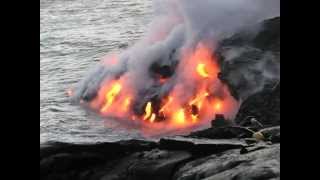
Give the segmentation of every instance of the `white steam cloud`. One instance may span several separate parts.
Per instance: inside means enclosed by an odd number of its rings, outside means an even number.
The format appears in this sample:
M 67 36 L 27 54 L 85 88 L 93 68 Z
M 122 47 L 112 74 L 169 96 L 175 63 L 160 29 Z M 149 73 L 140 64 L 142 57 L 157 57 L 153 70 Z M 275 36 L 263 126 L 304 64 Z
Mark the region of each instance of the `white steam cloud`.
M 156 61 L 160 61 L 164 63 L 168 63 L 170 55 L 174 50 L 180 50 L 185 46 L 193 47 L 199 40 L 204 39 L 213 43 L 218 42 L 219 40 L 236 32 L 240 29 L 247 26 L 253 25 L 264 19 L 280 15 L 280 0 L 186 0 L 153 0 L 154 14 L 154 18 L 146 35 L 140 41 L 120 55 L 120 64 L 108 68 L 99 66 L 83 81 L 77 91 L 76 96 L 79 97 L 86 93 L 90 93 L 90 91 L 96 91 L 100 83 L 105 77 L 127 71 L 135 77 L 135 84 L 137 87 L 146 86 L 150 80 L 146 75 L 149 65 Z
M 153 0 L 154 13 L 154 17 L 149 29 L 143 38 L 139 41 L 119 55 L 112 55 L 108 56 L 101 61 L 83 81 L 79 83 L 75 89 L 73 100 L 88 99 L 95 95 L 102 82 L 109 78 L 112 79 L 125 73 L 131 78 L 130 85 L 138 92 L 143 89 L 151 89 L 154 85 L 154 80 L 148 75 L 150 67 L 153 63 L 172 66 L 175 63 L 180 61 L 181 52 L 185 49 L 194 48 L 199 41 L 204 41 L 212 47 L 216 47 L 218 42 L 224 38 L 229 37 L 243 28 L 253 26 L 262 20 L 280 15 L 280 4 L 279 0 Z M 155 93 L 162 93 L 171 88 L 172 84 L 168 84 L 161 88 L 160 92 Z M 264 66 L 261 64 L 255 65 L 255 69 L 263 71 Z M 230 56 L 236 56 L 241 50 L 234 49 Z M 262 73 L 264 77 L 274 76 L 267 71 Z M 115 59 L 117 59 L 117 64 L 109 63 Z M 233 77 L 233 81 L 237 82 L 237 77 Z M 258 27 L 254 27 L 253 31 L 258 30 Z

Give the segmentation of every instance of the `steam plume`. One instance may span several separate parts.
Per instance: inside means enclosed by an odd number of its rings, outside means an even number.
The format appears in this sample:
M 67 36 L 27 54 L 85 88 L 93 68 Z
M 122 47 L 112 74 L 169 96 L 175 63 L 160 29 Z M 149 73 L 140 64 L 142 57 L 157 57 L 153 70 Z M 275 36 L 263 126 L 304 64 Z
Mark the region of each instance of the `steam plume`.
M 130 79 L 129 84 L 125 85 L 138 94 L 141 91 L 154 88 L 154 81 L 150 73 L 150 68 L 154 63 L 171 66 L 176 63 L 181 64 L 184 58 L 181 58 L 189 51 L 196 48 L 199 42 L 203 42 L 208 46 L 214 49 L 221 40 L 232 35 L 245 27 L 252 26 L 252 33 L 258 31 L 259 27 L 253 26 L 264 19 L 276 16 L 279 16 L 279 0 L 260 1 L 256 0 L 153 0 L 154 16 L 149 29 L 143 38 L 134 45 L 118 55 L 109 55 L 102 59 L 101 61 L 84 80 L 79 83 L 75 89 L 74 96 L 71 98 L 75 101 L 80 101 L 80 99 L 89 99 L 95 96 L 102 83 L 120 76 L 123 76 Z M 179 68 L 175 75 L 175 80 L 163 86 L 156 93 L 165 93 L 175 85 L 180 83 L 185 87 L 193 87 L 184 76 L 178 76 L 181 71 Z M 273 77 L 272 72 L 264 70 L 265 64 L 259 64 L 252 67 L 261 72 L 263 77 Z M 233 54 L 238 54 L 243 50 L 239 49 L 233 49 Z M 232 78 L 236 84 L 237 77 Z M 236 113 L 232 112 L 230 118 Z M 249 74 L 246 78 L 250 79 Z

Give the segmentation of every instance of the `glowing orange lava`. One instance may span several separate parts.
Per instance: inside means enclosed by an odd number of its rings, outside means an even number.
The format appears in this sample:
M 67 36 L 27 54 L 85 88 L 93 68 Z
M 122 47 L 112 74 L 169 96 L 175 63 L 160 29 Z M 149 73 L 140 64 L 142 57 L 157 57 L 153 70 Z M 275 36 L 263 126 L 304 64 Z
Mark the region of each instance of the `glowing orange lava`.
M 122 87 L 120 83 L 116 82 L 115 83 L 111 85 L 111 88 L 106 95 L 105 100 L 106 98 L 106 102 L 104 106 L 102 107 L 101 112 L 105 112 L 112 104 L 117 95 L 120 93 Z
M 220 111 L 221 109 L 221 103 L 220 102 L 216 102 L 215 107 L 214 105 L 214 109 L 217 111 Z
M 186 122 L 184 109 L 179 109 L 174 115 L 173 119 L 175 124 L 178 125 L 184 125 Z
M 169 79 L 161 77 L 160 76 L 159 81 L 162 85 L 163 84 Z
M 200 63 L 196 66 L 198 67 L 196 68 L 199 75 L 205 78 L 208 77 L 209 77 L 209 75 L 207 71 L 206 70 L 206 65 L 202 63 Z
M 130 102 L 131 104 L 131 99 L 132 98 L 128 97 L 126 98 L 125 99 L 123 105 L 121 107 L 122 112 L 127 112 L 129 110 Z
M 145 109 L 145 115 L 143 119 L 146 120 L 151 116 L 152 112 L 152 103 L 150 102 L 148 102 Z
M 156 118 L 156 114 L 154 113 L 153 112 L 150 118 L 150 122 L 153 123 L 154 122 Z
M 140 102 L 136 95 L 136 89 L 131 86 L 128 82 L 132 81 L 129 76 L 123 75 L 119 79 L 107 80 L 102 83 L 96 98 L 89 102 L 90 107 L 97 110 L 101 115 L 141 122 L 145 127 L 149 127 L 149 131 L 156 130 L 161 131 L 164 129 L 186 129 L 195 126 L 209 123 L 214 117 L 216 113 L 228 115 L 238 104 L 229 93 L 228 89 L 222 84 L 218 78 L 218 74 L 220 70 L 216 58 L 212 55 L 213 50 L 201 43 L 194 49 L 189 49 L 182 53 L 180 61 L 176 70 L 176 77 L 178 80 L 167 93 L 160 98 L 159 102 L 150 100 L 144 104 L 142 112 L 136 113 L 133 109 L 135 102 Z M 158 81 L 161 86 L 172 82 L 165 78 L 159 77 Z M 117 60 L 114 55 L 110 61 L 105 61 L 109 64 L 115 64 Z

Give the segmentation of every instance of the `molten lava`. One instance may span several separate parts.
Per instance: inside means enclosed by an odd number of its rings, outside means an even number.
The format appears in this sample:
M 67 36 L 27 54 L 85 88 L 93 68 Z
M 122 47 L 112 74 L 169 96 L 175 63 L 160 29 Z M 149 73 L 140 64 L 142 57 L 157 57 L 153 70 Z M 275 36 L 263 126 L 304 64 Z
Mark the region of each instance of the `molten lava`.
M 104 106 L 102 107 L 101 112 L 105 112 L 112 104 L 117 95 L 120 93 L 122 87 L 120 83 L 116 82 L 113 84 L 111 84 L 111 88 L 107 93 L 105 97 L 106 102 Z
M 203 78 L 209 77 L 209 75 L 207 71 L 206 70 L 206 65 L 202 63 L 199 63 L 197 66 L 197 71 L 200 76 L 205 77 Z
M 155 129 L 184 129 L 207 124 L 211 121 L 216 114 L 223 114 L 228 115 L 238 104 L 229 93 L 228 89 L 222 84 L 218 78 L 218 74 L 220 70 L 216 59 L 212 54 L 213 50 L 201 43 L 194 49 L 190 49 L 182 53 L 179 63 L 175 70 L 175 77 L 164 78 L 160 76 L 154 82 L 160 82 L 160 87 L 169 83 L 173 83 L 170 89 L 163 95 L 158 97 L 158 101 L 149 100 L 144 105 L 143 111 L 137 112 L 134 108 L 135 104 L 141 100 L 137 95 L 137 89 L 132 86 L 130 76 L 124 75 L 112 80 L 106 80 L 101 84 L 96 97 L 89 102 L 89 106 L 93 109 L 97 110 L 102 116 L 113 117 L 120 119 L 127 119 L 131 121 L 142 123 L 148 130 Z M 111 60 L 103 63 L 113 64 L 118 62 L 114 55 Z
M 153 123 L 154 122 L 156 118 L 156 114 L 154 113 L 153 112 L 150 118 L 150 122 Z
M 216 102 L 214 106 L 214 108 L 217 112 L 221 110 L 221 103 L 220 102 Z
M 174 114 L 173 119 L 175 124 L 178 125 L 184 125 L 186 122 L 184 109 L 180 109 L 175 113 Z
M 128 97 L 126 98 L 125 99 L 123 105 L 121 107 L 122 112 L 127 112 L 129 110 L 130 102 L 131 104 L 131 99 L 132 98 Z
M 145 109 L 145 115 L 143 119 L 146 120 L 151 116 L 152 112 L 152 103 L 150 102 L 148 102 Z

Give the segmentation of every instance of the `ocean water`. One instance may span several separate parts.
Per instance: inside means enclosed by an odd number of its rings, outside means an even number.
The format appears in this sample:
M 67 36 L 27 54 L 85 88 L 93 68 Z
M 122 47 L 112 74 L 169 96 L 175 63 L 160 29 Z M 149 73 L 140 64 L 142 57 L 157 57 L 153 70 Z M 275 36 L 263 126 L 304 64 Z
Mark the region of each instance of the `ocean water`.
M 141 137 L 134 129 L 126 129 L 114 121 L 104 120 L 80 107 L 71 104 L 66 94 L 67 89 L 82 79 L 88 72 L 99 60 L 103 56 L 111 52 L 120 50 L 124 47 L 132 44 L 140 38 L 146 30 L 152 15 L 151 0 L 45 0 L 40 0 L 40 143 L 51 141 L 73 142 L 75 143 L 90 142 L 114 141 Z

